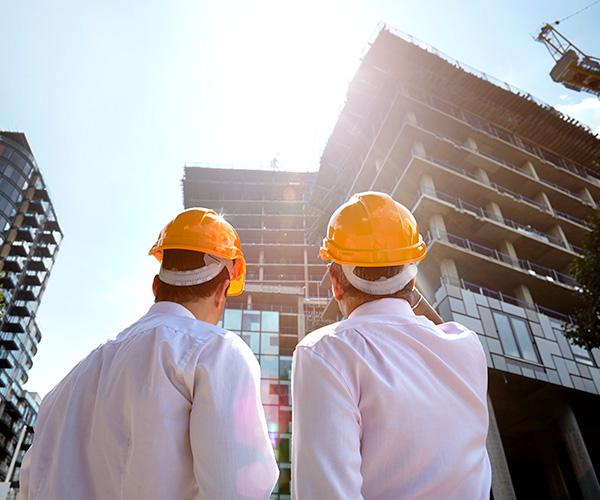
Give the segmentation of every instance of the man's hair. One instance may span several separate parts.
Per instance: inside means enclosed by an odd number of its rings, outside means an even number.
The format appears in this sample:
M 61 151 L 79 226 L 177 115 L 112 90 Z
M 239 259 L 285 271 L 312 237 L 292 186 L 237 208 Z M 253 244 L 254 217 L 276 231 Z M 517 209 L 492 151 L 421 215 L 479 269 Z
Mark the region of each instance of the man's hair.
M 227 268 L 224 268 L 218 275 L 209 281 L 198 285 L 186 286 L 175 286 L 164 283 L 159 279 L 155 298 L 155 302 L 168 301 L 180 303 L 193 301 L 213 295 L 221 284 L 230 278 Z M 187 271 L 200 268 L 205 266 L 204 257 L 205 253 L 185 250 L 172 250 L 164 250 L 163 255 L 162 267 L 168 270 L 177 271 Z
M 345 275 L 340 264 L 332 262 L 329 268 L 330 274 L 335 277 L 347 297 L 353 302 L 355 307 L 364 303 L 384 298 L 406 298 L 411 290 L 410 282 L 401 290 L 391 294 L 381 295 L 377 295 L 369 294 L 359 290 L 351 284 Z M 382 267 L 355 267 L 354 274 L 363 279 L 369 281 L 377 281 L 380 277 L 389 278 L 401 272 L 404 266 L 386 266 Z

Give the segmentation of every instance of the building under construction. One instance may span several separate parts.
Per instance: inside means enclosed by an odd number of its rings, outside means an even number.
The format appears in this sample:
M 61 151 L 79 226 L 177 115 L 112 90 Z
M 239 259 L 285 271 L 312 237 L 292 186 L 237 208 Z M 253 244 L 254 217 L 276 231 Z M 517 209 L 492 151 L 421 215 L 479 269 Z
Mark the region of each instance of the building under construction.
M 456 320 L 478 333 L 486 352 L 489 369 L 490 429 L 488 447 L 493 469 L 492 493 L 495 500 L 516 498 L 600 498 L 597 476 L 600 468 L 600 350 L 588 351 L 570 344 L 561 332 L 574 305 L 575 280 L 569 273 L 569 263 L 580 255 L 582 242 L 590 228 L 586 221 L 600 201 L 600 140 L 583 126 L 527 94 L 466 67 L 408 37 L 383 29 L 371 46 L 349 86 L 346 103 L 324 150 L 310 205 L 321 212 L 309 232 L 311 241 L 320 241 L 333 210 L 355 192 L 374 190 L 387 192 L 413 211 L 429 248 L 427 257 L 419 266 L 418 286 L 446 320 Z M 325 315 L 331 322 L 339 316 L 334 300 L 329 303 Z
M 227 329 L 237 333 L 249 344 L 259 361 L 262 373 L 261 390 L 269 432 L 280 468 L 280 479 L 272 498 L 290 498 L 290 460 L 291 414 L 290 381 L 292 353 L 299 339 L 317 326 L 329 297 L 329 291 L 321 287 L 325 270 L 318 258 L 318 247 L 307 242 L 306 229 L 315 222 L 307 205 L 316 174 L 258 170 L 199 167 L 185 167 L 184 188 L 184 204 L 186 208 L 197 206 L 212 208 L 231 222 L 239 233 L 247 263 L 246 287 L 242 296 L 229 298 L 222 325 Z
M 223 326 L 240 334 L 255 352 L 262 366 L 262 395 L 269 427 L 282 475 L 273 498 L 289 498 L 291 413 L 289 387 L 291 356 L 296 344 L 308 331 L 339 318 L 323 263 L 318 260 L 318 247 L 333 210 L 357 191 L 376 190 L 389 193 L 413 211 L 429 246 L 428 256 L 420 265 L 418 286 L 446 320 L 459 321 L 478 333 L 488 357 L 491 419 L 488 447 L 493 467 L 493 496 L 496 500 L 515 498 L 599 498 L 597 472 L 600 465 L 600 353 L 572 346 L 562 334 L 563 325 L 570 320 L 576 283 L 567 270 L 570 262 L 579 256 L 581 243 L 590 228 L 586 220 L 600 199 L 600 142 L 589 130 L 530 96 L 465 67 L 425 46 L 384 29 L 373 43 L 349 87 L 346 103 L 326 146 L 318 174 L 187 166 L 184 181 L 184 206 L 207 206 L 221 213 L 238 229 L 248 264 L 248 283 L 244 294 L 229 300 Z

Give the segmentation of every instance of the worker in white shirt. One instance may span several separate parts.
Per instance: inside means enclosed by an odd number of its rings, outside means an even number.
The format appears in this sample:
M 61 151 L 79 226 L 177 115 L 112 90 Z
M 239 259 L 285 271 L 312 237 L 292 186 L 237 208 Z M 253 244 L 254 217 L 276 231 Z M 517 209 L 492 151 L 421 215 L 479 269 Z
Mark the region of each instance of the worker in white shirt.
M 243 291 L 246 267 L 238 235 L 232 226 L 212 210 L 195 208 L 181 213 L 165 227 L 149 253 L 163 263 L 153 283 L 155 303 L 141 319 L 87 356 L 44 398 L 35 427 L 34 440 L 22 466 L 20 498 L 41 500 L 190 499 L 268 499 L 278 477 L 278 471 L 268 434 L 260 396 L 260 368 L 250 349 L 239 337 L 216 326 L 224 310 L 227 295 L 238 295 Z
M 489 498 L 491 475 L 485 444 L 488 425 L 486 358 L 476 334 L 457 323 L 443 323 L 414 287 L 418 262 L 426 256 L 426 246 L 419 234 L 416 222 L 409 210 L 384 193 L 368 192 L 355 195 L 332 215 L 320 256 L 331 262 L 329 268 L 334 296 L 347 319 L 315 331 L 301 341 L 294 354 L 292 380 L 293 420 L 292 497 L 296 499 L 358 500 L 438 499 L 477 500 Z

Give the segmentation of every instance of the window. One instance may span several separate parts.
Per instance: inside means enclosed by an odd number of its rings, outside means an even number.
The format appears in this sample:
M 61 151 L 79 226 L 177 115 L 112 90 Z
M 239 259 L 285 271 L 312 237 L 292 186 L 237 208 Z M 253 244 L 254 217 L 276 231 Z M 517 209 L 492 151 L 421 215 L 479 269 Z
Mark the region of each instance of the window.
M 228 330 L 234 330 L 238 331 L 241 330 L 241 324 L 242 310 L 226 309 L 224 313 L 224 328 Z
M 256 331 L 260 331 L 260 311 L 244 311 L 242 325 L 244 330 Z
M 521 319 L 494 312 L 493 314 L 500 340 L 506 355 L 521 358 L 530 361 L 535 362 L 539 361 L 528 327 L 525 321 Z
M 269 379 L 275 379 L 279 378 L 278 361 L 278 356 L 266 356 L 264 355 L 260 357 L 260 362 L 262 373 L 262 378 Z
M 275 311 L 262 311 L 261 316 L 262 314 L 262 331 L 267 332 L 279 332 L 279 312 Z
M 251 349 L 254 354 L 258 355 L 260 351 L 260 333 L 256 332 L 242 332 L 241 337 L 248 345 Z
M 571 349 L 574 355 L 576 361 L 591 366 L 595 365 L 591 355 L 589 351 L 585 348 L 571 343 Z
M 261 333 L 261 354 L 279 354 L 279 343 L 278 334 Z

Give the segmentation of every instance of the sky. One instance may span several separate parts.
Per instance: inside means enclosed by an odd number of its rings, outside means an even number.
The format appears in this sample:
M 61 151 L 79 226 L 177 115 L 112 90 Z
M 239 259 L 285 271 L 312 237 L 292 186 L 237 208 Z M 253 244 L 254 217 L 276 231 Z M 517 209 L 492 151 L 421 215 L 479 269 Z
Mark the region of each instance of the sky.
M 152 303 L 151 280 L 159 265 L 146 254 L 160 230 L 182 207 L 183 164 L 192 162 L 266 168 L 275 156 L 281 169 L 305 171 L 318 169 L 320 155 L 344 102 L 347 85 L 382 23 L 410 34 L 458 60 L 527 91 L 600 132 L 600 99 L 568 90 L 553 82 L 548 74 L 553 62 L 545 48 L 531 39 L 543 23 L 567 16 L 590 1 L 581 1 L 381 0 L 247 0 L 243 1 L 167 0 L 32 0 L 4 3 L 0 41 L 3 48 L 3 76 L 0 80 L 0 130 L 24 131 L 44 176 L 65 236 L 37 316 L 43 336 L 26 388 L 44 395 L 87 353 L 138 319 Z M 600 4 L 560 24 L 560 30 L 586 52 L 600 57 Z

